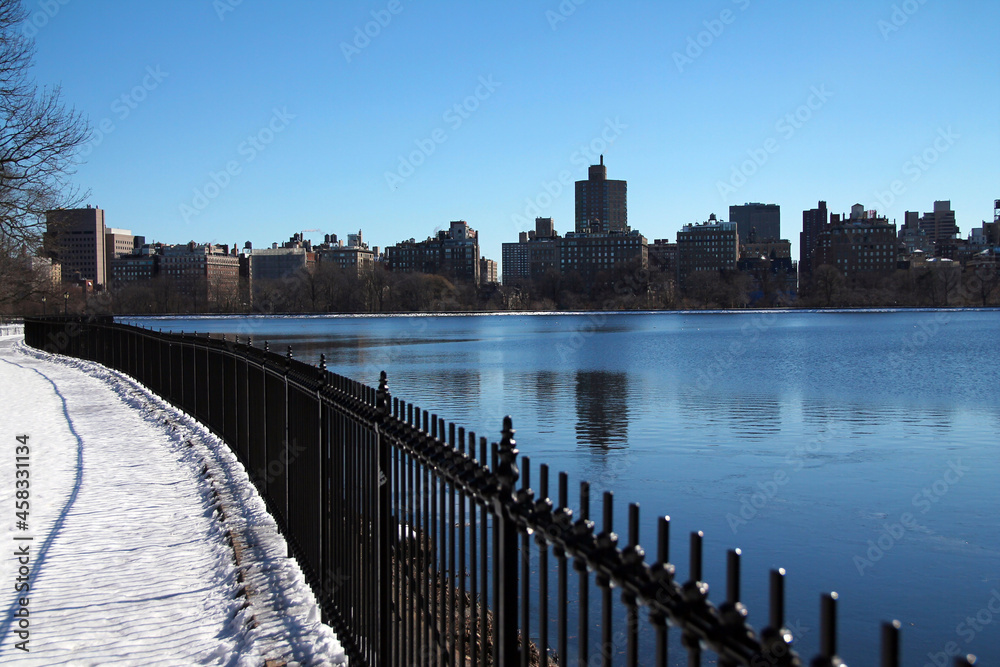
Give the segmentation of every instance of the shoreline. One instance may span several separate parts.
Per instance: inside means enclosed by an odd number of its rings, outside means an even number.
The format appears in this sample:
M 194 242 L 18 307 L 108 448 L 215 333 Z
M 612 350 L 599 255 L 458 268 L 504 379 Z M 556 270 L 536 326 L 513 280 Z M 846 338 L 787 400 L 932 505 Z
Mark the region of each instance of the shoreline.
M 325 313 L 307 312 L 243 313 L 189 313 L 167 314 L 119 314 L 111 315 L 115 320 L 130 319 L 155 320 L 184 319 L 243 319 L 298 318 L 306 319 L 345 318 L 439 317 L 482 316 L 559 316 L 676 314 L 681 315 L 704 314 L 805 313 L 825 314 L 920 312 L 1000 312 L 1000 306 L 922 307 L 895 306 L 891 307 L 798 308 L 794 307 L 731 309 L 703 309 L 587 310 L 463 311 L 413 311 L 378 313 L 345 313 L 333 312 Z

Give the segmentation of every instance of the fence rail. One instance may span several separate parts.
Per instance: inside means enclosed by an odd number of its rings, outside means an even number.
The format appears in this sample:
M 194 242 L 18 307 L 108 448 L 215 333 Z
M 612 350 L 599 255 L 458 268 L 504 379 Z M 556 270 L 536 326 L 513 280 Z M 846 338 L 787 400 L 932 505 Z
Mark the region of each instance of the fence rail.
M 356 665 L 634 665 L 703 664 L 710 652 L 721 666 L 801 665 L 785 621 L 784 570 L 771 570 L 768 626 L 758 633 L 749 626 L 741 599 L 740 550 L 727 552 L 726 602 L 713 606 L 702 578 L 702 533 L 689 536 L 689 577 L 682 582 L 671 559 L 669 517 L 658 517 L 655 560 L 650 563 L 639 539 L 639 506 L 629 505 L 626 543 L 614 532 L 613 494 L 603 493 L 601 528 L 591 518 L 590 484 L 580 483 L 577 509 L 570 505 L 568 476 L 559 472 L 553 495 L 548 465 L 538 465 L 537 487 L 533 485 L 529 458 L 518 456 L 510 417 L 504 419 L 501 442 L 492 442 L 390 395 L 385 371 L 376 389 L 315 366 L 245 340 L 165 333 L 112 322 L 111 318 L 37 318 L 25 320 L 25 341 L 33 347 L 98 362 L 130 375 L 169 402 L 200 420 L 234 450 L 278 523 L 330 623 Z M 837 666 L 836 593 L 821 595 L 820 650 L 812 666 Z M 899 665 L 899 623 L 882 624 L 881 666 Z M 596 590 L 600 636 L 590 638 L 591 590 Z M 683 659 L 667 654 L 675 646 L 678 632 Z M 961 656 L 955 665 L 971 664 Z

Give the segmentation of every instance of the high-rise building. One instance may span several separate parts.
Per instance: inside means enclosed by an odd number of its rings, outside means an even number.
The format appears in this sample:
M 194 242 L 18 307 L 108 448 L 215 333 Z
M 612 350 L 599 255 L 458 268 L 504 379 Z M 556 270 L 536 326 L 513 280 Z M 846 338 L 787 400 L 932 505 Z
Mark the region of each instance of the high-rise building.
M 569 232 L 563 237 L 558 236 L 551 218 L 536 218 L 536 230 L 520 233 L 519 243 L 503 243 L 503 285 L 510 285 L 529 280 L 537 280 L 552 272 L 564 276 L 577 276 L 584 286 L 592 286 L 601 274 L 620 266 L 634 262 L 643 268 L 648 268 L 647 240 L 637 231 L 621 232 Z
M 600 164 L 590 166 L 588 172 L 588 180 L 575 181 L 575 201 L 576 223 L 575 228 L 577 233 L 608 233 L 613 232 L 626 233 L 630 230 L 627 217 L 627 183 L 623 180 L 608 180 L 606 168 L 601 154 Z
M 648 242 L 637 230 L 626 233 L 619 232 L 605 233 L 568 233 L 560 241 L 556 257 L 562 274 L 578 273 L 585 286 L 593 285 L 600 274 L 616 267 L 633 262 L 637 263 L 636 268 L 648 269 Z
M 486 258 L 480 258 L 480 280 L 482 285 L 488 285 L 498 282 L 497 262 L 494 260 Z
M 535 221 L 535 238 L 547 238 L 556 236 L 553 218 L 544 218 L 538 217 Z
M 678 258 L 678 251 L 677 244 L 671 242 L 667 239 L 655 239 L 652 243 L 648 244 L 648 258 L 650 270 L 657 270 L 662 273 L 672 276 L 676 278 Z
M 58 209 L 46 212 L 46 249 L 50 256 L 61 264 L 63 281 L 77 280 L 92 281 L 95 288 L 101 288 L 108 283 L 108 254 L 106 244 L 106 232 L 104 210 L 88 206 L 81 209 Z
M 955 217 L 955 213 L 951 208 L 950 201 L 934 201 L 933 212 L 925 213 L 919 220 L 918 224 L 929 242 L 936 248 L 954 242 L 958 237 L 959 231 Z M 916 212 L 906 212 L 906 223 L 910 222 L 911 216 L 916 217 Z
M 183 295 L 193 299 L 195 307 L 220 303 L 237 298 L 239 282 L 239 261 L 234 248 L 232 254 L 227 245 L 197 244 L 192 241 L 187 244 L 163 247 L 160 251 L 159 260 L 159 271 L 161 276 L 171 284 L 171 288 Z
M 729 221 L 737 224 L 737 231 L 742 242 L 764 242 L 780 239 L 780 206 L 775 204 L 747 203 L 748 204 L 730 206 Z
M 798 268 L 799 276 L 810 277 L 816 266 L 813 259 L 820 235 L 829 222 L 829 216 L 826 201 L 819 201 L 818 208 L 804 211 L 802 216 L 803 222 L 799 245 L 800 257 Z
M 112 265 L 114 259 L 126 257 L 131 255 L 136 245 L 136 238 L 141 239 L 140 246 L 144 243 L 144 237 L 135 237 L 130 230 L 110 228 L 105 228 L 105 243 L 106 257 L 105 264 L 108 282 L 113 282 Z
M 279 280 L 297 272 L 315 266 L 316 254 L 301 247 L 283 247 L 275 248 L 252 249 L 249 253 L 251 257 L 250 264 L 251 277 L 253 281 Z
M 414 272 L 444 275 L 452 280 L 467 281 L 477 285 L 480 281 L 480 254 L 477 231 L 473 229 L 464 221 L 452 221 L 448 230 L 440 230 L 436 236 L 417 243 L 414 238 L 385 248 L 385 261 L 388 268 L 393 271 Z
M 510 286 L 530 278 L 529 267 L 529 257 L 528 238 L 526 233 L 521 232 L 519 242 L 508 242 L 502 243 L 502 252 L 501 256 L 502 268 L 502 281 L 505 286 Z
M 346 247 L 342 242 L 337 240 L 337 234 L 326 235 L 324 243 L 315 248 L 317 259 L 321 263 L 331 263 L 344 270 L 359 276 L 366 271 L 374 268 L 378 256 L 377 248 L 371 249 L 363 240 L 362 233 L 360 229 L 357 234 L 348 234 L 348 241 Z
M 164 244 L 145 244 L 143 237 L 135 237 L 137 241 L 135 246 L 130 254 L 117 256 L 110 261 L 109 278 L 112 286 L 121 286 L 126 283 L 142 282 L 151 280 L 159 275 L 159 254 Z
M 815 263 L 814 269 L 823 265 L 834 266 L 845 278 L 865 273 L 890 274 L 896 270 L 898 243 L 896 225 L 877 215 L 875 211 L 865 211 L 860 204 L 855 204 L 848 219 L 842 220 L 837 216 L 820 235 L 813 259 Z
M 690 278 L 696 272 L 719 272 L 736 269 L 739 256 L 739 240 L 736 223 L 719 221 L 713 213 L 707 222 L 696 224 L 686 224 L 677 234 L 678 272 L 678 285 L 683 290 L 689 286 Z
M 911 256 L 915 253 L 926 255 L 933 256 L 934 245 L 927 236 L 925 229 L 920 226 L 919 214 L 915 212 L 905 212 L 904 223 L 898 230 L 898 240 L 900 245 L 905 247 L 907 255 Z

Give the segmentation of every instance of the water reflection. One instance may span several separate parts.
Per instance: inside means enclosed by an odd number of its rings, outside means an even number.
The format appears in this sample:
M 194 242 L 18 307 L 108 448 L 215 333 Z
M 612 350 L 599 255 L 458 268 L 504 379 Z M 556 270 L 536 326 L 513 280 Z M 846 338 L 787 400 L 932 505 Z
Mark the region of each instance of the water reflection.
M 628 448 L 629 405 L 628 400 L 628 375 L 623 372 L 593 371 L 581 371 L 576 373 L 576 438 L 579 445 L 601 450 Z

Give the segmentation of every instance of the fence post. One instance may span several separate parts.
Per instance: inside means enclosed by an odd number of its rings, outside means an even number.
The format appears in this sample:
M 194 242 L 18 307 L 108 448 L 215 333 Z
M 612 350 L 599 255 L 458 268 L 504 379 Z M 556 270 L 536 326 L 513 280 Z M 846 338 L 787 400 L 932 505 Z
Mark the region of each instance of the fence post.
M 380 374 L 379 386 L 376 395 L 376 409 L 375 432 L 377 445 L 378 467 L 378 522 L 379 527 L 378 588 L 379 627 L 377 666 L 381 667 L 392 664 L 392 635 L 390 630 L 391 624 L 393 583 L 391 566 L 394 536 L 393 532 L 399 530 L 393 527 L 390 489 L 391 457 L 389 441 L 382 434 L 384 423 L 389 413 L 390 399 L 386 373 L 383 369 Z
M 516 665 L 518 656 L 518 529 L 511 512 L 514 488 L 519 476 L 516 460 L 517 452 L 511 416 L 505 416 L 503 424 L 502 439 L 499 447 L 497 475 L 500 481 L 499 495 L 495 499 L 495 519 L 499 524 L 499 560 L 494 564 L 499 574 L 499 589 L 496 593 L 497 604 L 498 654 L 500 665 Z M 524 649 L 528 651 L 526 638 Z

